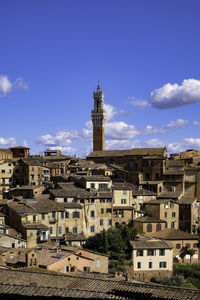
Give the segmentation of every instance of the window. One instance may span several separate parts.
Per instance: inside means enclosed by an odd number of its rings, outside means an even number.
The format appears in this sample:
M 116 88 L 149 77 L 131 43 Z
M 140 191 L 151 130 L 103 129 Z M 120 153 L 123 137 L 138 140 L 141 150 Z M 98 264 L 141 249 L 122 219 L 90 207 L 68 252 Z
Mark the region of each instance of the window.
M 149 267 L 151 270 L 152 266 L 152 262 L 149 262 Z
M 147 166 L 150 167 L 154 164 L 153 163 L 150 159 L 148 162 L 147 160 Z
M 171 228 L 175 228 L 175 223 L 173 222 L 171 222 Z
M 108 189 L 108 184 L 104 184 L 103 182 L 103 184 L 99 184 L 99 190 L 104 190 Z
M 36 222 L 36 215 L 33 215 L 33 222 Z
M 166 268 L 167 264 L 167 262 L 160 262 L 159 264 L 159 268 Z
M 78 233 L 78 227 L 73 227 L 73 233 L 76 233 L 74 234 Z
M 86 272 L 90 272 L 90 267 L 85 267 L 82 269 Z
M 136 253 L 136 256 L 143 256 L 143 250 L 138 249 Z
M 185 247 L 189 249 L 190 248 L 190 244 L 188 242 L 185 246 L 187 246 Z
M 172 217 L 176 217 L 176 213 L 174 212 L 172 212 Z
M 148 173 L 146 173 L 146 179 L 150 179 L 150 174 Z
M 156 231 L 161 231 L 161 225 L 162 224 L 158 223 L 156 225 Z
M 95 189 L 95 183 L 91 183 L 90 186 L 91 189 Z
M 3 169 L 2 168 L 1 173 L 5 173 L 5 170 Z
M 96 262 L 96 268 L 100 268 L 100 259 L 97 259 Z
M 54 218 L 55 220 L 56 216 L 56 212 L 54 211 L 52 211 L 52 218 Z
M 69 218 L 69 212 L 67 210 L 65 213 L 65 218 Z
M 155 254 L 155 250 L 149 249 L 147 251 L 147 256 L 154 256 Z
M 112 211 L 112 209 L 111 208 L 107 208 L 106 211 L 106 213 L 111 213 Z
M 159 255 L 162 256 L 166 255 L 165 254 L 165 249 L 160 249 L 159 251 Z
M 164 217 L 167 217 L 167 212 L 164 212 Z
M 41 217 L 43 221 L 44 219 L 45 221 L 45 213 L 42 213 Z
M 123 190 L 123 195 L 126 195 L 127 193 L 127 191 L 125 190 Z
M 74 210 L 73 214 L 73 218 L 80 218 L 80 212 L 75 212 Z
M 176 245 L 176 249 L 180 249 L 181 248 L 181 244 L 179 243 L 177 244 Z
M 126 204 L 127 200 L 125 199 L 121 199 L 121 204 Z
M 150 224 L 147 224 L 147 232 L 152 232 L 152 224 L 148 223 Z
M 58 233 L 61 234 L 62 234 L 62 226 L 59 226 L 58 229 Z
M 112 224 L 112 220 L 110 218 L 108 221 L 108 226 L 111 226 Z
M 141 269 L 141 262 L 138 262 L 137 264 L 137 268 L 140 269 Z
M 101 208 L 101 212 L 103 215 L 104 211 L 104 208 Z
M 159 173 L 155 173 L 155 179 L 157 179 L 161 176 L 160 175 Z
M 95 211 L 90 211 L 90 215 L 91 217 L 95 217 Z
M 50 234 L 53 234 L 53 227 L 51 225 L 49 229 Z
M 102 219 L 100 219 L 100 226 L 103 226 L 104 224 L 104 220 Z
M 90 226 L 90 232 L 95 232 L 95 226 Z
M 64 215 L 64 211 L 61 211 L 61 217 L 63 220 L 65 213 Z
M 25 215 L 25 219 L 27 222 L 28 218 L 28 215 Z

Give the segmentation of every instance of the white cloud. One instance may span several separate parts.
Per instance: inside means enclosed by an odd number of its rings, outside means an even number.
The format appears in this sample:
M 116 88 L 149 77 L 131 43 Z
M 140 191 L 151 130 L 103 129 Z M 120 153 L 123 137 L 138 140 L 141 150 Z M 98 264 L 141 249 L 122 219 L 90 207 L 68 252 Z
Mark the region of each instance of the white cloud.
M 18 89 L 27 90 L 28 88 L 28 84 L 23 81 L 25 80 L 21 77 L 19 77 L 14 81 L 13 86 L 13 87 Z
M 174 121 L 170 121 L 163 129 L 160 129 L 160 133 L 165 133 L 165 132 L 174 130 L 180 128 L 182 128 L 189 124 L 189 121 L 187 120 L 182 119 L 178 119 Z
M 196 125 L 200 125 L 200 122 L 198 121 L 193 121 L 193 125 L 198 126 Z
M 49 150 L 59 150 L 63 153 L 62 154 L 74 155 L 74 153 L 77 153 L 77 149 L 71 147 L 67 147 L 58 146 L 54 147 L 48 147 Z
M 185 141 L 189 147 L 196 147 L 200 149 L 200 138 L 185 138 Z
M 11 92 L 12 88 L 12 84 L 7 77 L 7 76 L 2 75 L 1 77 L 0 75 L 0 97 L 4 97 L 5 96 L 10 92 Z
M 184 79 L 181 85 L 176 84 L 178 83 L 172 84 L 168 83 L 157 89 L 151 92 L 150 97 L 150 104 L 154 107 L 161 109 L 166 109 L 176 107 L 193 104 L 196 103 L 200 102 L 200 80 L 192 79 Z
M 28 89 L 28 86 L 24 81 L 22 77 L 18 77 L 13 83 L 8 79 L 8 76 L 2 75 L 0 77 L 0 97 L 4 97 L 15 89 L 26 90 Z
M 105 112 L 106 110 L 106 121 L 109 122 L 117 113 L 117 112 L 116 108 L 109 104 L 106 104 L 105 102 L 104 106 Z
M 143 108 L 151 106 L 150 102 L 146 100 L 140 99 L 136 99 L 135 97 L 131 97 L 130 96 L 131 100 L 129 103 L 136 107 Z
M 12 137 L 8 138 L 4 138 L 0 137 L 0 146 L 7 147 L 17 146 L 16 145 L 17 143 L 15 138 Z
M 122 121 L 119 122 L 111 122 L 107 123 L 105 129 L 106 137 L 109 139 L 129 139 L 133 138 L 138 135 L 142 132 L 133 125 L 129 125 L 126 123 Z
M 69 136 L 68 132 L 63 131 L 59 131 L 55 136 L 48 134 L 42 136 L 37 139 L 37 143 L 40 145 L 43 145 L 48 147 L 55 146 L 69 146 L 71 143 L 71 139 L 68 138 Z

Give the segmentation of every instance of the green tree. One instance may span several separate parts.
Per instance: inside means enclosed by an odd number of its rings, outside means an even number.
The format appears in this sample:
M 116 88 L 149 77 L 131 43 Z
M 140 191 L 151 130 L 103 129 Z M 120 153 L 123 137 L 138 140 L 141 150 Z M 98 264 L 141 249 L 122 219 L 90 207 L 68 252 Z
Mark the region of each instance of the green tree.
M 122 261 L 122 260 L 130 258 L 132 251 L 129 241 L 134 239 L 137 234 L 137 230 L 131 226 L 130 227 L 126 225 L 120 225 L 116 228 L 109 228 L 107 231 L 103 230 L 102 232 L 98 233 L 93 236 L 88 238 L 85 243 L 84 248 L 85 248 L 109 255 L 111 259 L 116 260 Z
M 191 264 L 191 259 L 194 254 L 195 254 L 195 250 L 193 249 L 186 249 L 186 252 L 185 253 L 189 255 L 190 255 L 190 262 Z

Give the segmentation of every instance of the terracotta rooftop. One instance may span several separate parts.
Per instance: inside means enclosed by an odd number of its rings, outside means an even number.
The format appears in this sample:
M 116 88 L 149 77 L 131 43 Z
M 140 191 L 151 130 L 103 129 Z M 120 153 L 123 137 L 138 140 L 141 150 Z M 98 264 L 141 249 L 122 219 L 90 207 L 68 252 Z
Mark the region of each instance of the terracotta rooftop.
M 110 279 L 100 279 L 88 277 L 84 277 L 76 274 L 72 275 L 65 275 L 49 274 L 44 272 L 21 270 L 10 270 L 0 269 L 0 295 L 9 295 L 14 297 L 15 295 L 41 297 L 60 297 L 70 299 L 119 299 L 124 300 L 141 298 L 142 299 L 167 299 L 176 300 L 180 299 L 195 300 L 200 300 L 200 294 L 199 290 L 170 287 L 151 284 L 144 284 L 127 282 Z
M 143 156 L 151 155 L 155 156 L 156 155 L 161 156 L 165 156 L 166 150 L 166 148 L 134 148 L 130 150 L 111 150 L 99 151 L 95 151 L 91 153 L 87 156 L 88 158 L 97 157 L 108 157 L 117 156 L 115 157 L 122 156 L 133 156 L 131 155 L 139 156 Z
M 199 236 L 183 231 L 170 228 L 153 233 L 149 233 L 144 235 L 152 236 L 156 238 L 168 240 L 198 240 L 199 238 Z
M 148 223 L 168 223 L 164 220 L 158 219 L 148 216 L 143 216 L 139 217 L 133 220 L 133 221 L 137 222 Z
M 161 240 L 157 239 L 145 238 L 141 237 L 137 240 L 130 241 L 130 243 L 133 249 L 172 249 L 173 247 L 173 245 L 168 241 Z

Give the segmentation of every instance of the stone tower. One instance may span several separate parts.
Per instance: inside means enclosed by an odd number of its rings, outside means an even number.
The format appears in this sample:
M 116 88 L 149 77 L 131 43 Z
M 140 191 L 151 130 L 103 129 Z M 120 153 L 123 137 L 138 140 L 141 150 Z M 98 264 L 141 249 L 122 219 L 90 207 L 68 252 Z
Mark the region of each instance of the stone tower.
M 105 139 L 104 135 L 105 135 L 104 131 L 104 127 L 105 123 L 106 115 L 104 108 L 104 94 L 100 87 L 99 82 L 97 88 L 95 92 L 93 92 L 94 104 L 94 109 L 93 109 L 91 114 L 93 126 L 93 151 L 103 151 L 104 149 Z

